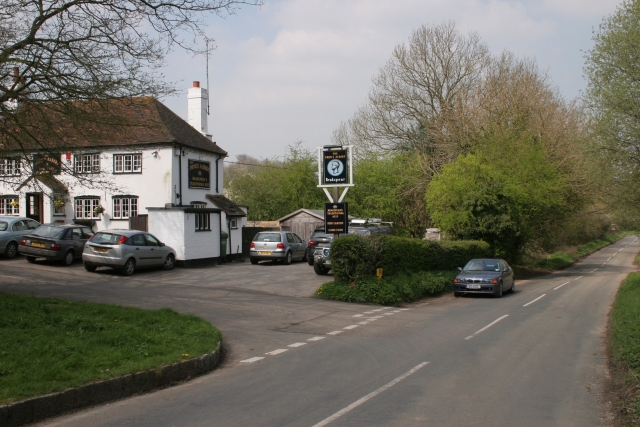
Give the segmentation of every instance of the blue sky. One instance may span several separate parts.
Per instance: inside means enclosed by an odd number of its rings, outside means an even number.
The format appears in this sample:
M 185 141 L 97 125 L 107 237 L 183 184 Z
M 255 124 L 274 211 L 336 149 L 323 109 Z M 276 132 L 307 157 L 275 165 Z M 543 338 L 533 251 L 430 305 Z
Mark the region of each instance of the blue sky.
M 231 161 L 240 153 L 262 158 L 283 156 L 286 146 L 300 140 L 310 149 L 330 142 L 332 131 L 343 121 L 348 120 L 366 98 L 373 77 L 388 59 L 393 48 L 407 40 L 412 30 L 423 24 L 433 24 L 453 20 L 461 32 L 477 31 L 495 54 L 507 49 L 523 57 L 535 58 L 540 68 L 546 70 L 567 101 L 578 97 L 585 84 L 583 74 L 584 54 L 592 45 L 592 34 L 605 16 L 614 12 L 620 0 L 542 0 L 534 1 L 478 0 L 267 0 L 263 7 L 243 7 L 237 14 L 223 19 L 216 17 L 207 18 L 207 36 L 216 40 L 217 48 L 210 57 L 210 84 L 211 114 L 209 118 L 209 131 L 220 146 L 229 152 Z M 161 72 L 183 92 L 181 96 L 164 99 L 165 104 L 186 119 L 186 91 L 196 79 L 206 86 L 205 59 L 179 52 L 168 55 L 166 67 Z

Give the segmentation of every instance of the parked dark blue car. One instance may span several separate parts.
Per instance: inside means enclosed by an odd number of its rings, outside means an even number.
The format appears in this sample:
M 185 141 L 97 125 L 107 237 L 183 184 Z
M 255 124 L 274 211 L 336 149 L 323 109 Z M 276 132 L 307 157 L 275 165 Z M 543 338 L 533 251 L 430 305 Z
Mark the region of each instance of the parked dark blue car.
M 467 293 L 491 294 L 500 299 L 505 291 L 512 293 L 515 291 L 515 280 L 512 268 L 503 259 L 473 259 L 466 264 L 464 268 L 457 268 L 461 271 L 454 280 L 454 295 L 457 297 Z

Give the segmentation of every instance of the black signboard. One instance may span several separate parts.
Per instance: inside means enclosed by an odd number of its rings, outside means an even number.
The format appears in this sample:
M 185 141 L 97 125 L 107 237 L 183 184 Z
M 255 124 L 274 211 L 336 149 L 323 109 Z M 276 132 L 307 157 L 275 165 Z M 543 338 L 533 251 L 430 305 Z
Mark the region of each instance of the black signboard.
M 326 203 L 324 208 L 325 228 L 325 233 L 330 234 L 339 234 L 348 233 L 348 203 Z
M 210 189 L 210 162 L 201 161 L 193 160 L 188 160 L 188 184 L 189 188 L 195 188 Z
M 33 155 L 33 170 L 34 174 L 61 175 L 61 160 L 59 156 L 49 155 Z
M 324 179 L 324 185 L 339 184 L 347 184 L 348 175 L 347 170 L 347 150 L 341 150 L 331 150 L 323 151 Z

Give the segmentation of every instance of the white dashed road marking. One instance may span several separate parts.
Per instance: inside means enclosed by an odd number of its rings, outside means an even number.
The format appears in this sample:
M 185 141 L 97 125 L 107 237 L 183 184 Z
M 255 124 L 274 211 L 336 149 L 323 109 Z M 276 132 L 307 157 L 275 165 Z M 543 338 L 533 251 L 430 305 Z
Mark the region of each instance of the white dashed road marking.
M 574 278 L 574 282 L 576 280 L 578 280 L 584 276 L 580 276 L 575 279 Z
M 318 341 L 326 338 L 327 337 L 320 336 L 317 336 L 307 339 L 307 341 Z
M 251 363 L 264 359 L 264 357 L 254 357 L 252 358 L 240 361 L 240 363 Z
M 342 329 L 346 329 L 348 330 L 353 329 L 359 327 L 359 325 L 352 325 L 345 327 Z
M 327 333 L 327 335 L 337 335 L 343 332 L 344 331 L 334 331 Z
M 387 312 L 382 314 L 386 315 L 392 315 L 395 313 L 391 312 Z
M 591 273 L 592 273 L 598 270 L 598 268 L 595 269 L 590 272 Z
M 523 307 L 525 307 L 539 300 L 545 296 L 547 295 L 545 294 L 544 294 L 539 297 L 533 300 L 528 303 L 523 305 Z
M 345 414 L 349 412 L 353 409 L 369 400 L 379 394 L 383 392 L 404 379 L 417 371 L 429 363 L 427 362 L 423 362 L 401 376 L 395 379 L 394 380 L 351 404 L 327 418 L 314 425 L 313 427 L 322 427 L 327 425 L 338 418 Z
M 308 343 L 304 343 L 298 342 L 299 343 L 294 343 L 287 346 L 290 347 L 294 348 L 306 345 Z
M 562 284 L 563 285 L 558 286 L 555 288 L 553 289 L 556 290 L 564 286 L 569 283 L 571 282 L 566 282 Z
M 508 315 L 504 315 L 486 326 L 473 334 L 465 338 L 465 340 L 468 340 L 472 338 L 482 332 L 486 330 L 500 321 L 507 317 L 508 317 Z
M 362 314 L 356 314 L 351 317 L 361 317 L 364 315 Z
M 369 321 L 364 321 L 362 322 L 357 323 L 360 325 L 365 325 L 371 322 Z
M 287 349 L 278 349 L 273 351 L 265 353 L 265 354 L 270 355 L 275 355 L 283 353 L 289 350 Z

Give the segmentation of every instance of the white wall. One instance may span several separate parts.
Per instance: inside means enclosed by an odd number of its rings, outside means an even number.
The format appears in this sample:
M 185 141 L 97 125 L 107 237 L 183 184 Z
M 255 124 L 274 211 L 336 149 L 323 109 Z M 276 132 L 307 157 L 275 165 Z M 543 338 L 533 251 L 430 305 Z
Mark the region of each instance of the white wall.
M 176 252 L 176 260 L 185 260 L 185 240 L 184 236 L 185 226 L 185 216 L 183 211 L 179 210 L 171 210 L 153 209 L 149 214 L 149 220 L 148 224 L 150 233 L 156 236 L 162 242 L 173 248 Z

